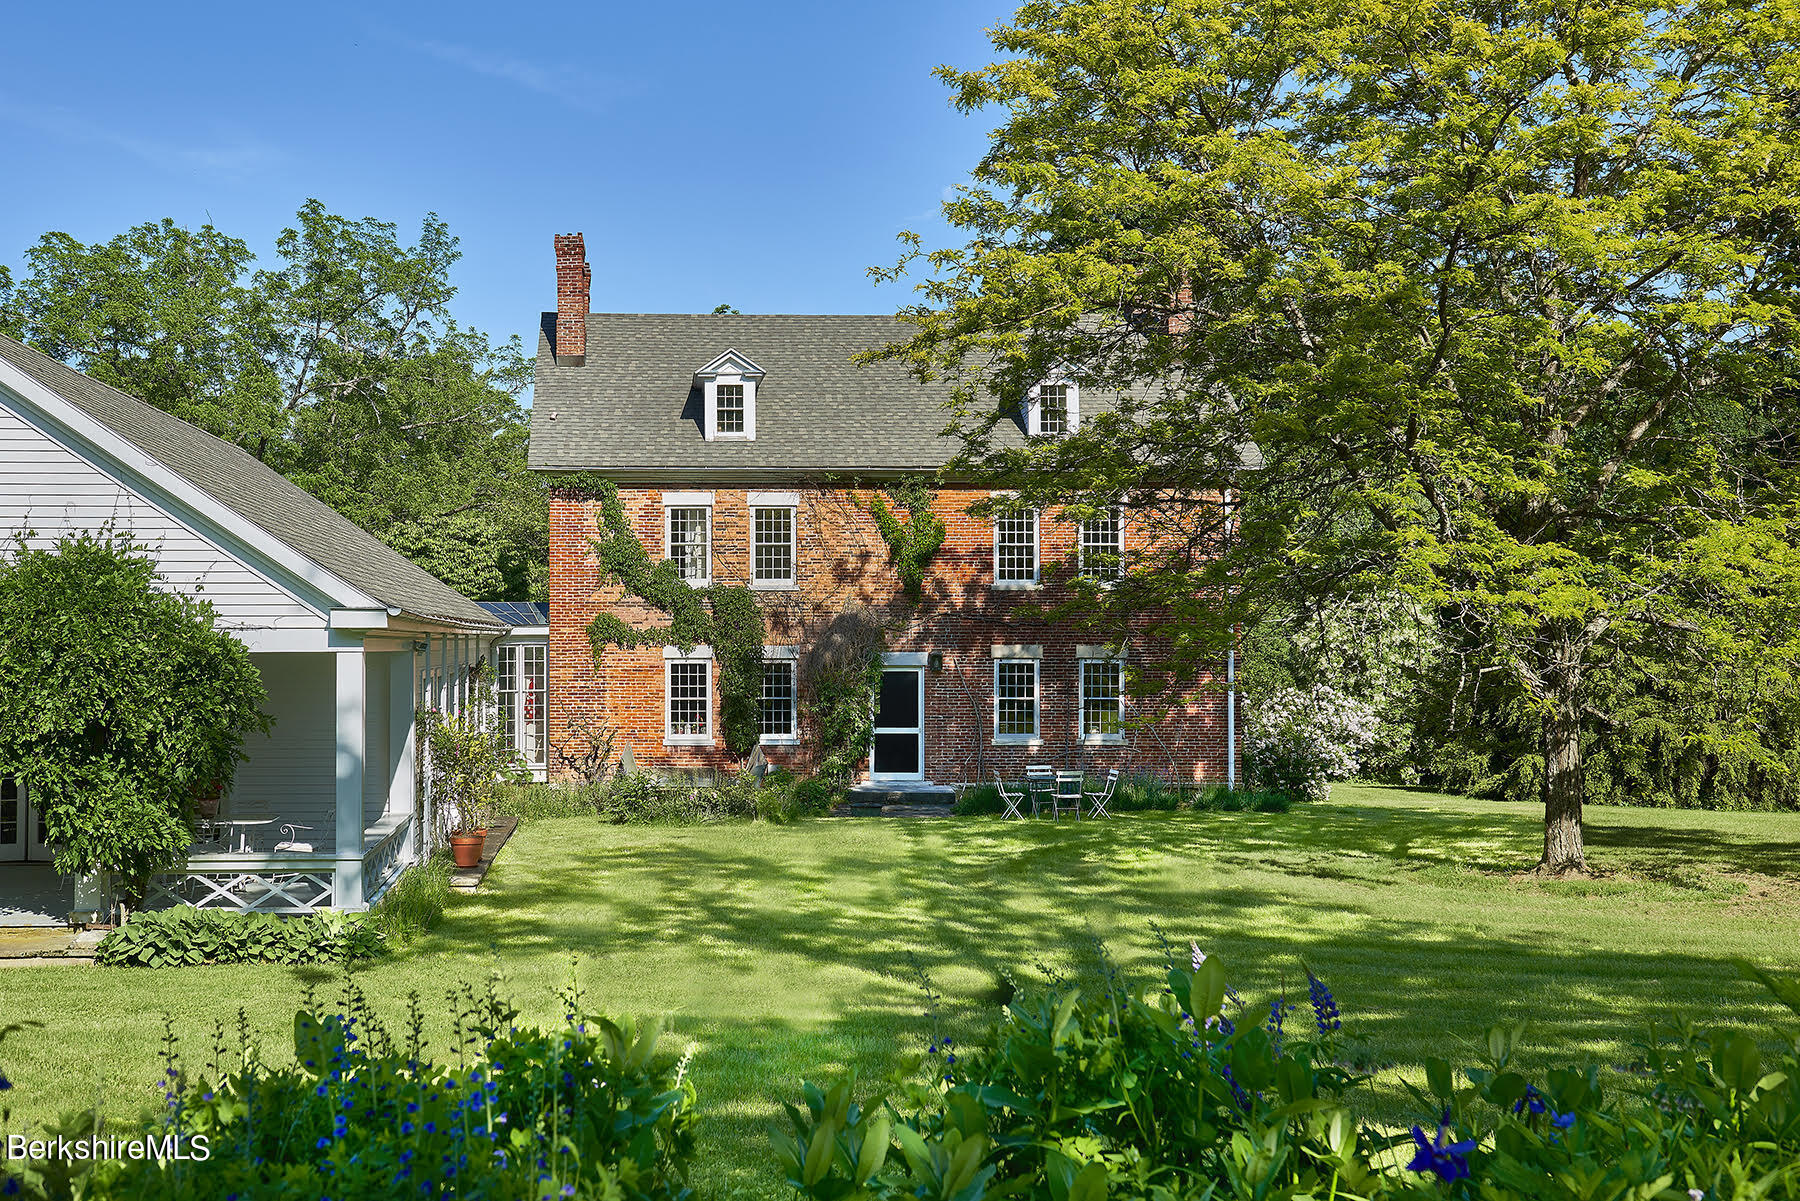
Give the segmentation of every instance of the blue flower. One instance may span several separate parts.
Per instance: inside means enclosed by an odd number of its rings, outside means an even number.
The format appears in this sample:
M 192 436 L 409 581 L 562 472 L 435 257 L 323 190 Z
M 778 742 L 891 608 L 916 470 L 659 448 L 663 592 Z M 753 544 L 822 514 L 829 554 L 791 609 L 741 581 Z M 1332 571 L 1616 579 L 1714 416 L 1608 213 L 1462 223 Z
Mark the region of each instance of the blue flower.
M 1530 1114 L 1535 1115 L 1544 1113 L 1547 1107 L 1540 1092 L 1532 1085 L 1528 1084 L 1523 1095 L 1514 1105 L 1513 1109 L 1514 1115 L 1523 1115 L 1528 1109 Z
M 321 1149 L 329 1147 L 331 1140 L 327 1137 L 321 1135 L 316 1144 L 316 1148 Z
M 4 1182 L 0 1182 L 0 1195 L 11 1196 L 18 1195 L 21 1190 L 19 1178 L 9 1175 Z
M 1420 1126 L 1413 1126 L 1412 1133 L 1418 1150 L 1406 1169 L 1415 1172 L 1433 1172 L 1442 1180 L 1448 1182 L 1470 1176 L 1466 1155 L 1476 1147 L 1474 1140 L 1450 1143 L 1450 1116 L 1447 1109 L 1441 1119 L 1435 1137 L 1428 1140 Z
M 570 1183 L 565 1185 L 560 1192 L 563 1197 L 573 1197 L 576 1191 L 574 1183 Z
M 1552 1113 L 1551 1126 L 1558 1130 L 1571 1128 L 1577 1116 L 1572 1112 L 1567 1113 Z
M 1308 968 L 1309 993 L 1319 1033 L 1326 1034 L 1341 1028 L 1341 1021 L 1338 1007 L 1328 987 Z

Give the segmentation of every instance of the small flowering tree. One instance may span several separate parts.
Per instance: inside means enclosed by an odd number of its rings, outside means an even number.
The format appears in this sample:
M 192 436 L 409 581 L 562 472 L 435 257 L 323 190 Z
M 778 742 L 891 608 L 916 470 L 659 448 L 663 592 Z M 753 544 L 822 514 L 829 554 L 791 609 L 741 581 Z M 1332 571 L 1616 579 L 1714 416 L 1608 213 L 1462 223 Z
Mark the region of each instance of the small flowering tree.
M 1329 796 L 1331 781 L 1349 778 L 1357 770 L 1360 754 L 1372 741 L 1379 717 L 1372 706 L 1330 686 L 1276 690 L 1248 708 L 1246 723 L 1247 769 L 1253 786 L 1307 799 L 1322 800 Z

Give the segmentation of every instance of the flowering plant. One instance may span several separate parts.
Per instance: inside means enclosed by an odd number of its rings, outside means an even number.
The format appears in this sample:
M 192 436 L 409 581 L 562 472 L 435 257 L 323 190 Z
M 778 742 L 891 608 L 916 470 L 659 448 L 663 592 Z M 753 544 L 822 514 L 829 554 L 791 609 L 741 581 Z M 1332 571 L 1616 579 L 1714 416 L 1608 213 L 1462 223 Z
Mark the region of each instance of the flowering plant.
M 427 751 L 431 800 L 450 834 L 467 834 L 484 828 L 500 785 L 527 783 L 531 776 L 518 752 L 508 745 L 504 732 L 485 718 L 484 706 L 476 705 L 470 713 L 445 714 L 434 708 L 419 712 L 420 728 Z
M 1306 799 L 1323 800 L 1329 795 L 1331 781 L 1349 778 L 1358 769 L 1359 757 L 1374 738 L 1378 722 L 1374 707 L 1330 686 L 1320 685 L 1305 689 L 1291 688 L 1277 690 L 1246 707 L 1247 771 L 1252 785 Z

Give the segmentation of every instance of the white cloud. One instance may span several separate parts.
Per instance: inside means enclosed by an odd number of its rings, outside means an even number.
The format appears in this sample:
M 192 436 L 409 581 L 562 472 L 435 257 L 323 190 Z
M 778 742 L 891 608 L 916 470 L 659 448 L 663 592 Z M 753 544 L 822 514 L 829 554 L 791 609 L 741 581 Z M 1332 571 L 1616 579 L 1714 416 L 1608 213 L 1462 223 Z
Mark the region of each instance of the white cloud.
M 160 167 L 176 169 L 186 168 L 213 174 L 242 177 L 282 160 L 285 156 L 278 148 L 255 138 L 237 138 L 214 143 L 186 143 L 143 137 L 115 125 L 98 122 L 72 109 L 60 106 L 19 103 L 0 95 L 0 121 L 70 142 L 109 147 Z

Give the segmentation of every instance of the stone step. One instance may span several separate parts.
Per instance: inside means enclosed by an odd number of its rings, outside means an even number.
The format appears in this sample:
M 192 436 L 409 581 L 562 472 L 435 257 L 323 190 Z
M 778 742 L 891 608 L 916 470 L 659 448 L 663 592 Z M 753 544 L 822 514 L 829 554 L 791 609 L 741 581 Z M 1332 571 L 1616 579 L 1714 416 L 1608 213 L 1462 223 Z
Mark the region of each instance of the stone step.
M 838 809 L 839 813 L 856 816 L 933 817 L 950 816 L 955 799 L 954 791 L 948 787 L 926 783 L 864 783 L 849 788 L 846 800 Z

